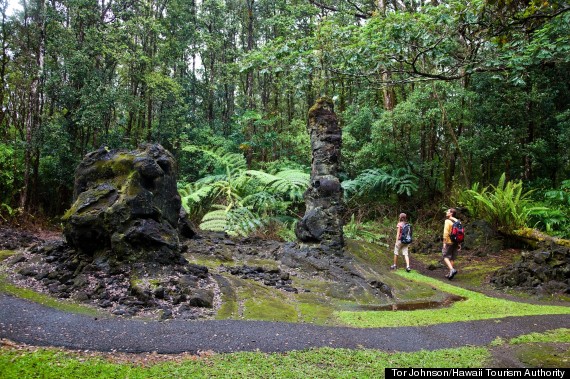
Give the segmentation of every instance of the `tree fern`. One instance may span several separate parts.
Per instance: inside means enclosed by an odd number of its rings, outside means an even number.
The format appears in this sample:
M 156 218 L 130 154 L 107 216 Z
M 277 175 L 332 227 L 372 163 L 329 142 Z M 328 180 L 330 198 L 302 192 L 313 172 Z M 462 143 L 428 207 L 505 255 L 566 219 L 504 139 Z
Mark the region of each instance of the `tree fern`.
M 178 189 L 182 201 L 182 205 L 187 212 L 191 213 L 192 209 L 193 208 L 205 202 L 206 199 L 210 199 L 215 197 L 217 190 L 214 186 L 210 185 L 202 185 L 196 183 L 192 184 L 187 184 L 183 187 Z
M 242 153 L 227 152 L 224 148 L 220 147 L 215 149 L 211 149 L 203 147 L 192 145 L 188 145 L 183 147 L 183 151 L 194 152 L 198 152 L 202 153 L 210 158 L 215 162 L 217 166 L 225 171 L 228 170 L 232 173 L 238 171 L 247 169 L 247 163 Z
M 209 212 L 204 215 L 199 226 L 203 230 L 225 232 L 231 235 L 237 235 L 246 236 L 258 228 L 264 225 L 262 218 L 245 207 L 233 208 L 228 208 L 222 204 L 218 204 L 213 206 L 215 209 Z
M 300 200 L 309 183 L 309 175 L 298 170 L 284 170 L 273 175 L 262 171 L 242 169 L 240 164 L 232 169 L 228 166 L 225 174 L 207 176 L 191 184 L 184 185 L 179 188 L 182 204 L 189 214 L 196 217 L 205 212 L 199 227 L 205 230 L 225 231 L 234 235 L 245 235 L 252 232 L 270 221 L 287 215 L 288 209 Z M 220 162 L 228 156 L 223 155 Z
M 202 230 L 206 230 L 213 231 L 223 232 L 227 231 L 228 227 L 228 213 L 225 207 L 220 207 L 223 209 L 216 209 L 209 212 L 204 215 L 199 226 Z
M 228 218 L 230 226 L 228 229 L 228 233 L 233 234 L 238 234 L 244 236 L 246 236 L 257 229 L 263 226 L 268 220 L 261 217 L 257 214 L 245 207 L 241 207 L 232 209 L 228 213 Z
M 271 192 L 294 201 L 301 201 L 303 194 L 308 187 L 310 182 L 310 175 L 299 170 L 284 170 L 279 172 L 274 175 L 262 171 L 248 170 L 246 174 L 256 179 Z
M 353 180 L 347 180 L 342 183 L 346 198 L 354 198 L 368 196 L 371 194 L 384 194 L 395 193 L 400 195 L 403 194 L 410 196 L 418 189 L 417 177 L 409 173 L 404 169 L 396 169 L 391 174 L 382 169 L 379 168 L 375 169 L 369 169 L 364 171 Z
M 281 200 L 273 194 L 266 191 L 258 192 L 245 196 L 242 200 L 242 204 L 246 207 L 252 209 L 256 209 L 258 212 L 267 214 L 279 210 L 284 211 L 290 203 Z
M 390 178 L 389 183 L 390 187 L 399 195 L 404 194 L 410 196 L 419 189 L 417 184 L 418 178 L 414 175 L 409 173 L 406 169 L 401 168 L 393 171 Z

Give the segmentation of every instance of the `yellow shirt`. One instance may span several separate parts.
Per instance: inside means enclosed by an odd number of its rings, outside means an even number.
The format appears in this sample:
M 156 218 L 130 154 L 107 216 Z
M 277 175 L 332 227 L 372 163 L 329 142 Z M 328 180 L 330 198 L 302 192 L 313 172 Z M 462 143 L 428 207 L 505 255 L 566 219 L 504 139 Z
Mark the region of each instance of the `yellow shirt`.
M 450 238 L 450 236 L 452 229 L 453 223 L 458 219 L 451 217 L 450 219 L 446 219 L 444 224 L 443 235 L 443 242 L 446 244 L 451 244 L 453 243 Z

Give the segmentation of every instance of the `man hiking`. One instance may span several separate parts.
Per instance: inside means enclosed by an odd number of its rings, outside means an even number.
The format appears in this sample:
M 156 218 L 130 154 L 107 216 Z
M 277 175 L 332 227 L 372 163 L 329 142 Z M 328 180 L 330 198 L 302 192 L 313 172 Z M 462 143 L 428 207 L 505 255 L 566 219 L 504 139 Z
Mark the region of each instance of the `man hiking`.
M 449 269 L 449 273 L 445 276 L 450 280 L 459 272 L 454 268 L 454 262 L 457 257 L 457 253 L 461 248 L 461 243 L 463 240 L 463 228 L 456 216 L 456 210 L 453 208 L 449 208 L 446 212 L 446 218 L 443 231 L 443 241 L 442 254 L 444 262 Z

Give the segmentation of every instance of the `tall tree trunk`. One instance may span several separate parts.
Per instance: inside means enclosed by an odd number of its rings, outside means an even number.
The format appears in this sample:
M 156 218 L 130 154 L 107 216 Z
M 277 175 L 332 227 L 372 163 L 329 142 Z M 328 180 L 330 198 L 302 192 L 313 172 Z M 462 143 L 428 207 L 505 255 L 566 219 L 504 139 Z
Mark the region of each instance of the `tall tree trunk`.
M 4 130 L 1 129 L 3 125 L 6 114 L 4 104 L 6 83 L 6 70 L 9 59 L 7 52 L 8 50 L 8 34 L 6 28 L 6 10 L 8 3 L 6 0 L 0 0 L 1 23 L 0 28 L 1 26 L 1 38 L 0 75 L 0 137 L 4 132 Z M 6 127 L 5 132 L 7 134 L 8 129 L 10 128 Z
M 36 189 L 31 187 L 33 182 L 32 178 L 34 167 L 34 155 L 37 154 L 36 159 L 39 159 L 39 150 L 34 147 L 34 138 L 36 137 L 41 126 L 41 111 L 43 98 L 41 84 L 44 68 L 45 40 L 45 5 L 44 0 L 38 0 L 36 12 L 32 17 L 33 23 L 39 33 L 37 44 L 34 51 L 35 59 L 35 65 L 32 79 L 30 85 L 28 98 L 29 108 L 25 123 L 25 138 L 26 144 L 24 156 L 24 181 L 20 199 L 20 206 L 25 212 L 29 212 L 31 203 L 30 201 L 31 195 Z M 24 10 L 26 17 L 28 12 L 27 2 L 23 1 Z M 33 42 L 29 41 L 28 46 L 33 46 Z
M 528 150 L 528 146 L 529 146 L 534 142 L 535 132 L 535 124 L 532 119 L 532 115 L 533 107 L 532 100 L 529 100 L 526 105 L 527 113 L 529 120 L 527 128 L 527 134 L 524 140 L 524 146 L 526 146 L 526 150 L 523 159 L 523 168 L 524 166 L 523 178 L 528 181 L 533 179 L 532 160 L 531 154 Z M 530 93 L 530 87 L 529 90 Z
M 387 71 L 381 71 L 385 69 L 380 66 L 382 81 L 385 85 L 382 87 L 383 95 L 383 99 L 384 109 L 388 111 L 394 110 L 396 103 L 394 87 L 390 84 L 392 80 L 391 72 Z M 387 9 L 386 2 L 383 0 L 378 0 L 377 5 L 378 11 L 381 16 L 385 18 Z
M 247 41 L 246 52 L 252 51 L 254 46 L 254 18 L 253 9 L 255 0 L 246 0 L 247 10 Z M 252 111 L 255 109 L 254 88 L 254 76 L 253 69 L 250 68 L 247 73 L 246 80 L 246 87 L 247 109 Z M 246 151 L 246 156 L 247 166 L 250 167 L 253 159 L 253 150 L 250 146 Z M 248 129 L 250 132 L 250 139 L 256 134 L 255 123 L 250 118 Z

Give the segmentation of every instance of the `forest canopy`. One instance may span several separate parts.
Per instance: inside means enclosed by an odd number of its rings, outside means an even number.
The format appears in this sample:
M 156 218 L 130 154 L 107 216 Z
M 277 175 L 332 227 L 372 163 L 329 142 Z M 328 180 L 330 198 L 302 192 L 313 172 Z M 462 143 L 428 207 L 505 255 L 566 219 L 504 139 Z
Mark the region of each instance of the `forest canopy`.
M 72 202 L 74 169 L 86 153 L 105 145 L 111 148 L 133 148 L 144 142 L 158 142 L 171 151 L 178 159 L 180 186 L 187 201 L 217 174 L 245 205 L 234 178 L 262 178 L 291 170 L 308 173 L 310 149 L 306 127 L 308 110 L 320 96 L 332 97 L 343 133 L 342 182 L 351 207 L 400 202 L 427 204 L 465 190 L 484 187 L 502 180 L 522 181 L 526 190 L 535 189 L 538 202 L 556 190 L 562 203 L 569 199 L 570 155 L 570 3 L 565 1 L 511 0 L 392 0 L 25 0 L 10 14 L 8 0 L 0 0 L 1 25 L 0 82 L 0 214 L 5 221 L 19 213 L 60 216 Z M 266 212 L 269 203 L 280 209 L 300 207 L 298 194 L 278 195 L 275 191 L 261 196 L 266 202 L 256 212 Z M 239 157 L 240 167 L 211 157 Z M 228 206 L 228 199 L 209 199 L 217 206 Z

